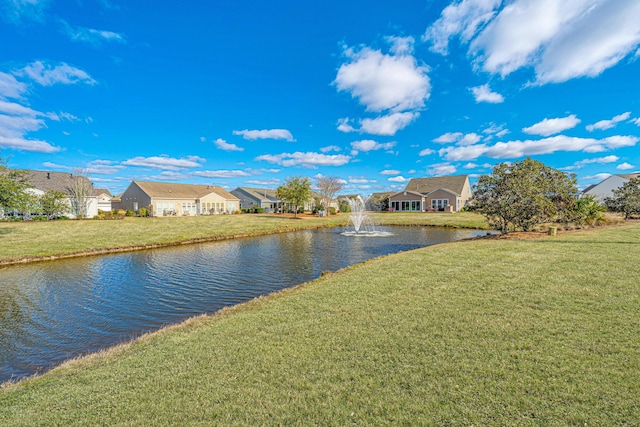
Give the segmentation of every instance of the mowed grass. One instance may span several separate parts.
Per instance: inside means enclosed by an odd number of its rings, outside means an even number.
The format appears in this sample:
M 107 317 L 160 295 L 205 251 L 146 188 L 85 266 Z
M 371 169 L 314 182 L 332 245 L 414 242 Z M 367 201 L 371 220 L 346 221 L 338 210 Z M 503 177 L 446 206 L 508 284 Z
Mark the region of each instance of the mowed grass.
M 32 258 L 81 253 L 112 249 L 165 245 L 183 242 L 218 239 L 244 235 L 264 234 L 310 228 L 346 225 L 349 215 L 345 213 L 325 218 L 306 216 L 297 220 L 284 215 L 225 215 L 186 217 L 154 218 L 128 218 L 124 220 L 101 220 L 26 222 L 10 222 L 0 223 L 0 262 Z M 442 225 L 472 228 L 486 227 L 486 222 L 482 216 L 473 214 L 399 214 L 371 214 L 374 221 L 380 224 Z
M 106 352 L 68 363 L 42 376 L 6 386 L 0 392 L 0 425 L 22 426 L 39 425 L 56 426 L 297 425 L 572 426 L 640 426 L 640 223 L 631 225 L 577 232 L 534 240 L 486 239 L 433 246 L 369 261 L 300 286 L 167 329 Z

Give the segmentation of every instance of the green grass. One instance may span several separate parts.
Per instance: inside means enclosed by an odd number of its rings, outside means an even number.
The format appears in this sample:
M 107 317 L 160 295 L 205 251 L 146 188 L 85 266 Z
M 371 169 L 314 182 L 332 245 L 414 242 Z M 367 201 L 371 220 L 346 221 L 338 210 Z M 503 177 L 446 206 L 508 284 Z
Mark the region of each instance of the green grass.
M 381 258 L 322 277 L 316 281 L 173 327 L 101 354 L 71 362 L 40 377 L 5 386 L 0 392 L 0 425 L 27 426 L 122 425 L 423 425 L 446 426 L 640 426 L 640 261 L 640 223 L 619 227 L 578 232 L 535 240 L 486 239 L 440 245 Z
M 0 263 L 18 259 L 82 253 L 108 249 L 139 247 L 153 245 L 164 245 L 181 242 L 225 238 L 242 235 L 263 234 L 307 228 L 327 227 L 345 225 L 348 220 L 348 213 L 326 218 L 310 217 L 295 220 L 284 216 L 254 215 L 223 215 L 173 218 L 128 218 L 124 220 L 102 220 L 31 222 L 10 222 L 0 223 Z M 399 214 L 372 214 L 373 219 L 377 223 L 424 225 L 441 225 L 474 228 L 487 227 L 483 217 L 471 214 Z

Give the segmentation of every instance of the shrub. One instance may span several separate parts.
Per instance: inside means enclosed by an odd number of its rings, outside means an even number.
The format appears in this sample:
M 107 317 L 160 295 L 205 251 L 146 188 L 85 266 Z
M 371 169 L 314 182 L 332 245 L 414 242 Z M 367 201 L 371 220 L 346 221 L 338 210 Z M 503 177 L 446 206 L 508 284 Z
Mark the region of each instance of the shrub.
M 125 212 L 125 216 L 129 217 L 133 217 L 135 215 L 134 211 L 130 210 L 128 210 Z
M 146 208 L 139 208 L 138 213 L 139 216 L 142 217 L 146 217 L 148 216 L 148 212 Z
M 337 211 L 336 213 L 336 208 L 334 207 L 330 207 L 330 210 L 329 208 L 330 215 L 336 215 Z
M 256 213 L 264 213 L 264 208 L 255 208 L 254 211 Z

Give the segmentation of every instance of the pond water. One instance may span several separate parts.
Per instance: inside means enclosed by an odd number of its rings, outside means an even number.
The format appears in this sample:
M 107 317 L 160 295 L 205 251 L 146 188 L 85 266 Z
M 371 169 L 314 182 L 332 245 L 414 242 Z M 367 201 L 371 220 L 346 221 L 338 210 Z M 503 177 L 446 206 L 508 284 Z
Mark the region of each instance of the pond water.
M 380 256 L 430 245 L 484 235 L 486 231 L 406 227 L 380 228 L 392 232 L 392 236 L 378 238 L 342 235 L 345 229 L 321 229 L 141 251 L 121 254 L 61 260 L 0 268 L 0 382 L 20 378 L 49 369 L 66 360 L 127 341 L 140 335 L 203 313 L 208 313 L 317 278 L 325 271 L 333 271 Z

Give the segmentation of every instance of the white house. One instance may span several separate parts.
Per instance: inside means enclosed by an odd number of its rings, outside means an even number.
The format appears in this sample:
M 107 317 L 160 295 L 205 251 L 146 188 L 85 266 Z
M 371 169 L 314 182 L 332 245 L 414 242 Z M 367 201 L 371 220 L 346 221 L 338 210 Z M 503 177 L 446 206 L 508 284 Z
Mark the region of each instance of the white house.
M 631 179 L 640 177 L 640 173 L 635 173 L 631 174 L 620 174 L 612 175 L 599 183 L 588 187 L 582 192 L 582 195 L 592 195 L 603 204 L 606 197 L 613 197 L 613 190 L 620 188 Z

